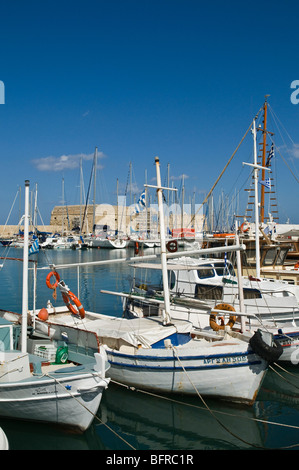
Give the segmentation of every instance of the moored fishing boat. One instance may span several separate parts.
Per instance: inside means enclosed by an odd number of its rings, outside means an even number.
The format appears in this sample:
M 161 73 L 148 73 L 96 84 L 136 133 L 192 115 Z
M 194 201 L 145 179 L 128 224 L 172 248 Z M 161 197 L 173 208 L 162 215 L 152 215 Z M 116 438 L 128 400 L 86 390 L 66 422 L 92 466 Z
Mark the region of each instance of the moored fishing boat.
M 0 450 L 9 450 L 9 443 L 6 435 L 2 428 L 0 428 Z
M 68 364 L 60 357 L 59 361 L 51 357 L 43 340 L 38 339 L 39 351 L 29 351 L 27 335 L 28 299 L 28 231 L 29 209 L 29 181 L 25 181 L 24 247 L 23 252 L 23 292 L 21 326 L 13 324 L 4 318 L 0 318 L 0 338 L 1 342 L 0 361 L 0 416 L 10 418 L 53 423 L 83 431 L 89 427 L 99 407 L 103 392 L 108 385 L 110 379 L 105 377 L 108 366 L 106 362 L 106 354 L 104 350 L 94 349 L 92 357 L 86 357 L 80 365 Z M 53 349 L 54 343 L 50 343 Z

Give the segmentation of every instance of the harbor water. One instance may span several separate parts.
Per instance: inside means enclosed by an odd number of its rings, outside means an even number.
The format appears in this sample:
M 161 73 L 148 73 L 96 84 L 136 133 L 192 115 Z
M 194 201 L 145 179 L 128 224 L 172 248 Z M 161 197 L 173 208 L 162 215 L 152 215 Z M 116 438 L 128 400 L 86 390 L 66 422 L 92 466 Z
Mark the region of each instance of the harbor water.
M 90 428 L 83 434 L 74 434 L 64 429 L 49 425 L 9 420 L 0 418 L 0 425 L 6 434 L 11 450 L 88 450 L 119 451 L 141 450 L 156 451 L 238 450 L 271 449 L 287 448 L 299 450 L 299 366 L 290 366 L 282 370 L 275 365 L 268 372 L 253 407 L 227 403 L 216 400 L 202 400 L 200 396 L 191 397 L 179 396 L 159 396 L 139 390 L 133 390 L 111 383 L 105 392 L 99 409 Z M 129 289 L 133 271 L 127 263 L 79 268 L 79 297 L 85 309 L 105 314 L 121 316 L 122 306 L 120 298 L 100 293 L 102 289 L 116 291 Z M 0 247 L 0 256 L 4 258 L 0 262 L 0 308 L 21 313 L 22 303 L 22 261 L 10 260 L 5 258 L 22 258 L 22 249 Z M 30 257 L 30 259 L 37 260 L 38 268 L 55 264 L 82 262 L 110 259 L 123 258 L 135 255 L 131 250 L 107 250 L 103 249 L 69 250 L 46 250 Z M 38 270 L 36 304 L 38 308 L 45 307 L 49 299 L 54 305 L 61 305 L 62 301 L 58 292 L 56 302 L 47 286 L 45 280 L 49 270 Z M 78 293 L 77 268 L 59 270 L 60 276 L 74 293 Z M 33 270 L 29 272 L 29 309 L 33 304 Z M 155 252 L 148 248 L 146 255 Z

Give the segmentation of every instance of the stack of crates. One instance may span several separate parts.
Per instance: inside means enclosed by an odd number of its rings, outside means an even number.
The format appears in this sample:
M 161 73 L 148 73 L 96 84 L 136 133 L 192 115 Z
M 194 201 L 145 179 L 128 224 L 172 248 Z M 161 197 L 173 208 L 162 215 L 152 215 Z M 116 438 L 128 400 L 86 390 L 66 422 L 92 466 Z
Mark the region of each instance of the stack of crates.
M 56 353 L 57 349 L 52 345 L 38 345 L 37 343 L 34 347 L 34 354 L 38 356 L 43 358 L 45 362 L 55 362 L 56 357 Z

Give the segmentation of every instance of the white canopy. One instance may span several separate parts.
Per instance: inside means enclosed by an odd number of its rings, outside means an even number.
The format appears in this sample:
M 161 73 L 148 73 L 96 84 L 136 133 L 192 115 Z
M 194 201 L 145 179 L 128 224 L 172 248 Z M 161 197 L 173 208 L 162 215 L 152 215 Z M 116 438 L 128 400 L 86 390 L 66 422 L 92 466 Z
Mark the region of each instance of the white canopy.
M 77 326 L 81 329 L 92 331 L 96 333 L 101 342 L 105 343 L 105 338 L 120 339 L 135 347 L 142 346 L 148 348 L 152 345 L 160 340 L 162 340 L 175 333 L 190 333 L 192 329 L 192 323 L 185 321 L 173 320 L 169 325 L 163 326 L 161 318 L 156 317 L 131 319 L 115 318 L 110 317 L 106 319 L 96 319 Z

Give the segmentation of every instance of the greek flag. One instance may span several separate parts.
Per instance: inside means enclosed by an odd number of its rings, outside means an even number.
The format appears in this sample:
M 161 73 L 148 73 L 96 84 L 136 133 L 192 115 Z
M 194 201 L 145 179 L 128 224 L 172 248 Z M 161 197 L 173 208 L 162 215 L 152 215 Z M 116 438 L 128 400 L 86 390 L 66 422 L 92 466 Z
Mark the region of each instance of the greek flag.
M 274 144 L 272 143 L 270 151 L 268 155 L 267 162 L 266 161 L 266 166 L 267 168 L 270 164 L 271 160 L 274 156 Z
M 266 226 L 264 230 L 264 232 L 266 235 L 271 234 L 271 232 L 269 226 Z
M 139 198 L 139 199 L 136 205 L 135 206 L 135 211 L 138 215 L 145 207 L 145 191 L 143 191 Z
M 29 250 L 29 255 L 34 254 L 39 252 L 39 246 L 38 239 L 35 239 L 31 246 Z
M 268 178 L 264 181 L 260 181 L 260 185 L 261 184 L 266 187 L 266 188 L 271 190 L 271 182 L 270 178 Z

